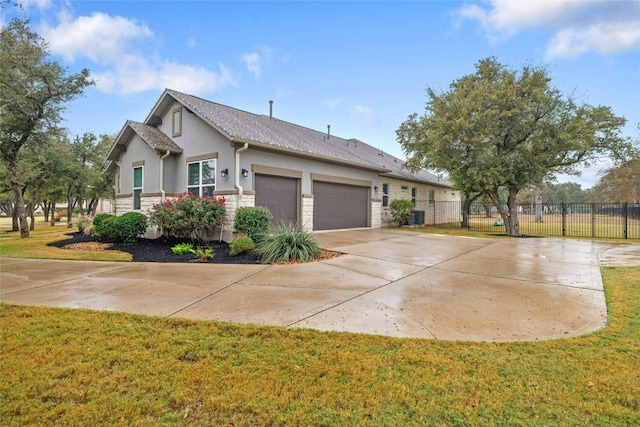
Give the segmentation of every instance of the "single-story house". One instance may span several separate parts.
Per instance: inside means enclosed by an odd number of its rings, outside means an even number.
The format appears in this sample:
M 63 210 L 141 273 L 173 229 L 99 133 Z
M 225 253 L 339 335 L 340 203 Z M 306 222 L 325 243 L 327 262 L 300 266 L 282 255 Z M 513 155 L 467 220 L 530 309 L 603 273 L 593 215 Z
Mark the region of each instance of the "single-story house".
M 233 221 L 237 207 L 258 205 L 268 207 L 276 220 L 294 221 L 312 230 L 322 230 L 366 227 L 379 228 L 392 220 L 387 208 L 394 198 L 414 199 L 417 210 L 426 211 L 434 201 L 460 201 L 459 194 L 448 181 L 425 171 L 413 173 L 403 168 L 403 161 L 356 139 L 344 139 L 330 134 L 330 126 L 326 132 L 311 129 L 273 117 L 271 105 L 268 115 L 251 113 L 173 90 L 166 89 L 143 122 L 127 121 L 109 150 L 107 170 L 115 175 L 116 211 L 118 215 L 131 211 L 148 212 L 154 204 L 186 192 L 204 196 L 224 196 L 226 200 L 226 214 L 222 239 L 229 241 L 232 237 Z

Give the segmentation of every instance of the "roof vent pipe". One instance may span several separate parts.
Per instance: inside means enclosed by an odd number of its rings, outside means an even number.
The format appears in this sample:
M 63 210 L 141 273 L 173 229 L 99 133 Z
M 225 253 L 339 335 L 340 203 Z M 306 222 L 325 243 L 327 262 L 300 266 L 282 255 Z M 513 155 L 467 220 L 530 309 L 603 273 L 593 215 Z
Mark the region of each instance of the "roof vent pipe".
M 269 114 L 270 112 L 269 117 L 272 118 L 273 104 L 273 100 L 269 100 L 270 107 Z
M 327 125 L 327 139 L 330 139 L 330 125 Z

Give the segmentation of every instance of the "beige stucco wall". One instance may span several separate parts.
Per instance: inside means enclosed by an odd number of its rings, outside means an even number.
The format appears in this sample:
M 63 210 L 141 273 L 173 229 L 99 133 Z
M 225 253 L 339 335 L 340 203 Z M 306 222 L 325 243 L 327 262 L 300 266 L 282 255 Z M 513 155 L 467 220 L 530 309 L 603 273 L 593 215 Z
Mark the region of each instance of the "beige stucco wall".
M 407 199 L 411 200 L 412 193 L 411 192 L 412 188 L 417 188 L 415 210 L 425 211 L 425 223 L 427 224 L 451 222 L 460 220 L 460 216 L 459 203 L 438 203 L 441 202 L 460 202 L 460 192 L 450 188 L 398 179 L 384 176 L 381 176 L 378 181 L 378 190 L 377 195 L 381 200 L 383 196 L 382 192 L 384 183 L 389 184 L 388 199 L 388 205 L 384 208 L 380 202 L 381 214 L 381 226 L 391 226 L 396 225 L 390 211 L 389 206 L 394 199 Z M 429 198 L 429 191 L 434 190 L 434 201 L 437 203 L 430 203 Z

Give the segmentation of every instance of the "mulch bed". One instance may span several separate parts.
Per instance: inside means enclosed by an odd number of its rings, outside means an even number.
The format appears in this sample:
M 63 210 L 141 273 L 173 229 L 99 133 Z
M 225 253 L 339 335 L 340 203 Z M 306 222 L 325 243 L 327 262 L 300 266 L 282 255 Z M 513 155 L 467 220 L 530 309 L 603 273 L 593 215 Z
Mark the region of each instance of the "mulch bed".
M 187 263 L 193 262 L 197 257 L 193 254 L 177 255 L 173 254 L 171 247 L 185 242 L 163 237 L 156 239 L 139 239 L 136 243 L 128 244 L 100 241 L 95 238 L 79 232 L 67 233 L 69 239 L 53 242 L 48 245 L 69 250 L 115 250 L 130 253 L 134 262 L 156 262 Z M 219 264 L 255 264 L 259 262 L 256 254 L 243 254 L 232 257 L 229 253 L 229 247 L 228 243 L 214 241 L 207 246 L 214 251 L 214 257 L 206 261 L 206 263 Z
M 163 237 L 156 239 L 139 239 L 136 243 L 128 244 L 113 242 L 105 242 L 79 232 L 67 233 L 68 239 L 50 243 L 49 246 L 70 250 L 92 251 L 115 250 L 130 253 L 134 262 L 184 263 L 194 263 L 197 257 L 193 254 L 175 255 L 170 248 L 185 241 Z M 213 241 L 207 247 L 212 249 L 215 255 L 203 263 L 218 264 L 256 264 L 260 262 L 258 256 L 252 253 L 230 256 L 229 251 L 229 245 L 224 242 Z M 320 256 L 317 260 L 324 260 L 340 256 L 342 253 L 322 249 Z M 295 264 L 301 261 L 293 260 L 279 264 Z

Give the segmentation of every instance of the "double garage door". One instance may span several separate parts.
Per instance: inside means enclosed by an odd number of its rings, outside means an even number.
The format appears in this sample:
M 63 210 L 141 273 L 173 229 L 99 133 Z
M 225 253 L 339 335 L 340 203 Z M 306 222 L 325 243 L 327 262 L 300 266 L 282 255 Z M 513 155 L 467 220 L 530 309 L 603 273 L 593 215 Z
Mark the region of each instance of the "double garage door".
M 313 181 L 313 230 L 343 229 L 350 228 L 367 227 L 369 223 L 368 216 L 370 200 L 369 187 L 350 185 L 319 181 Z M 271 175 L 255 174 L 256 205 L 268 207 L 276 222 L 282 220 L 295 223 L 299 217 L 299 179 Z

